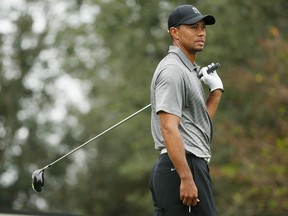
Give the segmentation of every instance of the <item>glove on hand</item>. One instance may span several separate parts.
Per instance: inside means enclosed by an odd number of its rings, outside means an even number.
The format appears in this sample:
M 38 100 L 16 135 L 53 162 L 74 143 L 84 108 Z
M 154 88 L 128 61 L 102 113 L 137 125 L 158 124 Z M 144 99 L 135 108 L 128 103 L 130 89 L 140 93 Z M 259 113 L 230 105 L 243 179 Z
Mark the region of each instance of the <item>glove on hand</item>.
M 216 71 L 216 70 L 211 73 L 208 74 L 207 72 L 208 68 L 211 68 L 214 64 L 213 62 L 212 64 L 202 68 L 199 73 L 203 75 L 200 80 L 204 82 L 205 84 L 209 86 L 210 92 L 211 92 L 217 89 L 221 89 L 223 93 L 224 91 L 223 84 L 221 80 Z

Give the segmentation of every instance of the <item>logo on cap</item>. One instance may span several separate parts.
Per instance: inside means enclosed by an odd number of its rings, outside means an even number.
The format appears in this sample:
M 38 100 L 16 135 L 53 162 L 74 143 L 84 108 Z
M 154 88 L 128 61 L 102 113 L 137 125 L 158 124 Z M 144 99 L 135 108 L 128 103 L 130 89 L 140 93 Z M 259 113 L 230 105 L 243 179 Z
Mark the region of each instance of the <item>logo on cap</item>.
M 195 7 L 193 5 L 192 8 L 194 12 L 195 13 L 196 13 L 200 14 L 199 10 Z

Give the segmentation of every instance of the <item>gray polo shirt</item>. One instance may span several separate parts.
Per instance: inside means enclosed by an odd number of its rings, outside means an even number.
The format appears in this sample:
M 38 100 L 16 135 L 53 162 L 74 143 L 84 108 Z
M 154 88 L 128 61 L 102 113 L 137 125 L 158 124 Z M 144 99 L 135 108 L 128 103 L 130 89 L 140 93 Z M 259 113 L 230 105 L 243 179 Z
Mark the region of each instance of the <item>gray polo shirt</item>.
M 156 150 L 160 150 L 166 147 L 165 146 L 160 128 L 160 121 L 157 112 L 162 111 L 173 114 L 181 118 L 179 128 L 183 141 L 186 150 L 201 158 L 209 159 L 211 155 L 212 125 L 206 106 L 206 99 L 201 82 L 197 76 L 198 66 L 191 63 L 181 50 L 181 49 L 175 46 L 169 46 L 169 52 L 166 57 L 164 57 L 157 67 L 153 76 L 151 86 L 151 105 L 152 110 L 151 119 L 151 128 Z

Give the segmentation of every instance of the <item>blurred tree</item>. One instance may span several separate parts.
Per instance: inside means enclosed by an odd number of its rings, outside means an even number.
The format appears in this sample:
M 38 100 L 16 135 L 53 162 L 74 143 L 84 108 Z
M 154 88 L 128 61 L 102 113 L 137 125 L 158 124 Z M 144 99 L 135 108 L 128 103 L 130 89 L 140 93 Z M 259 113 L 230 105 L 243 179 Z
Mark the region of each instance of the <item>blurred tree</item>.
M 213 149 L 214 157 L 211 168 L 212 174 L 215 178 L 214 182 L 219 210 L 222 215 L 282 215 L 288 211 L 287 184 L 284 179 L 288 177 L 286 165 L 288 161 L 284 159 L 288 152 L 287 139 L 287 123 L 288 117 L 286 108 L 287 104 L 287 78 L 284 71 L 287 66 L 287 27 L 288 17 L 283 10 L 287 5 L 287 1 L 278 1 L 273 3 L 266 1 L 255 1 L 251 2 L 233 1 L 234 6 L 229 3 L 231 7 L 227 11 L 227 5 L 219 1 L 218 6 L 222 12 L 228 14 L 219 17 L 217 26 L 223 27 L 222 31 L 218 32 L 217 37 L 213 37 L 215 50 L 220 55 L 223 68 L 221 75 L 224 80 L 226 90 L 215 126 L 216 132 Z M 224 194 L 230 194 L 225 198 L 219 198 Z
M 54 19 L 55 8 L 47 2 L 37 3 L 33 1 L 23 2 L 23 6 L 20 2 L 14 6 L 12 2 L 1 2 L 1 36 L 1 49 L 0 53 L 2 61 L 0 69 L 0 151 L 1 158 L 0 179 L 0 208 L 31 209 L 44 209 L 49 207 L 49 199 L 53 199 L 47 190 L 46 197 L 36 196 L 31 189 L 31 173 L 49 160 L 53 160 L 71 148 L 70 143 L 74 143 L 81 132 L 76 116 L 80 112 L 84 112 L 90 108 L 88 104 L 79 107 L 67 98 L 65 91 L 70 90 L 67 85 L 65 90 L 62 86 L 68 80 L 74 80 L 64 72 L 61 65 L 64 59 L 61 54 L 62 50 L 58 46 L 57 34 L 58 28 Z M 62 181 L 67 165 L 73 161 L 68 159 L 60 164 L 57 169 L 51 171 L 51 184 L 57 189 Z M 62 6 L 59 1 L 57 6 Z M 79 87 L 74 84 L 74 88 Z

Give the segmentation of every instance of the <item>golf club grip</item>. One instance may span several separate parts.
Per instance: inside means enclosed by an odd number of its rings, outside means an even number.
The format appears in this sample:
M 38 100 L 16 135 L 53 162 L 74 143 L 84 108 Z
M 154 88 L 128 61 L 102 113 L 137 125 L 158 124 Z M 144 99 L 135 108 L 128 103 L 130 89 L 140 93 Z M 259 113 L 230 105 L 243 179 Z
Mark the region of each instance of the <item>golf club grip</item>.
M 220 63 L 215 63 L 212 67 L 207 69 L 207 73 L 209 74 L 221 67 Z M 198 74 L 198 78 L 200 78 L 204 75 L 202 73 L 200 74 Z

